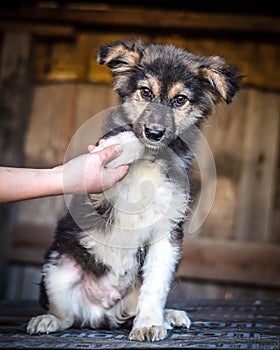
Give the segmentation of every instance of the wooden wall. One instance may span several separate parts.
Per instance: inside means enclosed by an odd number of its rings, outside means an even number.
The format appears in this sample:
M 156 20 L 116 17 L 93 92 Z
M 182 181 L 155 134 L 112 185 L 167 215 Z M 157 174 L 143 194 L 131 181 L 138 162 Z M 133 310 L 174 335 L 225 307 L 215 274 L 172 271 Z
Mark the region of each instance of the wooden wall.
M 217 177 L 204 176 L 207 191 L 203 193 L 203 201 L 197 209 L 195 201 L 195 211 L 199 218 L 207 212 L 214 186 L 216 186 L 215 197 L 205 221 L 190 233 L 187 226 L 184 254 L 178 274 L 182 296 L 187 291 L 195 298 L 198 288 L 183 288 L 185 281 L 208 283 L 237 284 L 241 286 L 255 286 L 259 288 L 274 288 L 278 294 L 280 283 L 280 234 L 279 230 L 280 196 L 279 180 L 280 176 L 280 125 L 279 106 L 280 78 L 279 61 L 280 47 L 278 42 L 249 38 L 199 36 L 193 37 L 186 34 L 154 34 L 138 31 L 144 40 L 173 43 L 201 55 L 223 54 L 231 64 L 238 65 L 245 76 L 243 89 L 230 106 L 219 105 L 215 114 L 207 123 L 203 132 L 214 158 Z M 68 145 L 76 131 L 91 117 L 101 111 L 118 103 L 112 88 L 112 80 L 107 69 L 96 64 L 96 51 L 100 44 L 130 35 L 129 31 L 112 32 L 97 30 L 90 32 L 83 31 L 57 36 L 53 33 L 35 35 L 28 26 L 27 31 L 33 36 L 34 88 L 32 107 L 24 144 L 25 167 L 51 167 L 63 162 Z M 10 281 L 7 288 L 7 296 L 14 298 L 32 298 L 36 296 L 40 265 L 45 251 L 52 239 L 56 222 L 65 209 L 64 197 L 58 197 L 21 201 L 15 221 L 12 239 Z M 197 185 L 197 200 L 201 194 L 201 175 L 197 166 L 194 173 Z M 207 173 L 211 166 L 209 158 L 202 155 L 199 160 Z M 84 146 L 75 144 L 75 153 L 85 152 Z M 218 296 L 218 285 L 211 296 Z M 199 295 L 207 298 L 207 293 Z M 21 281 L 16 277 L 21 275 Z

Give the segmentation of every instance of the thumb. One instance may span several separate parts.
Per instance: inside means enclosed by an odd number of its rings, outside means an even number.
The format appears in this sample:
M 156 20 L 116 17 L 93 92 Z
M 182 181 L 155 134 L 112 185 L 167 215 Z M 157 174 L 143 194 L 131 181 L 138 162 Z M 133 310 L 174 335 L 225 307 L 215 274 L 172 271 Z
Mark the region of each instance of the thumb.
M 104 165 L 108 162 L 114 159 L 118 156 L 120 155 L 123 150 L 122 146 L 118 144 L 114 144 L 106 147 L 102 150 L 98 152 L 102 165 Z

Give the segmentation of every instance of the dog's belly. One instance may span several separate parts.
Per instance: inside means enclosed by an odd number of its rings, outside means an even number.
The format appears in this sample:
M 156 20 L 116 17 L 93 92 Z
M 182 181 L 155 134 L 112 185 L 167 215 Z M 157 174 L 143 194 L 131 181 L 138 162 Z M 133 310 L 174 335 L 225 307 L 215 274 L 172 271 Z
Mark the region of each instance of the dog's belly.
M 65 310 L 71 307 L 76 324 L 87 325 L 94 327 L 99 326 L 103 321 L 105 315 L 111 319 L 112 324 L 117 325 L 119 319 L 123 318 L 123 304 L 121 301 L 133 290 L 129 276 L 116 276 L 111 271 L 103 277 L 99 279 L 90 274 L 86 273 L 72 258 L 62 255 L 57 264 L 46 266 L 48 271 L 45 278 L 49 295 L 53 295 L 51 309 L 54 310 L 56 305 Z M 56 292 L 60 289 L 60 293 Z

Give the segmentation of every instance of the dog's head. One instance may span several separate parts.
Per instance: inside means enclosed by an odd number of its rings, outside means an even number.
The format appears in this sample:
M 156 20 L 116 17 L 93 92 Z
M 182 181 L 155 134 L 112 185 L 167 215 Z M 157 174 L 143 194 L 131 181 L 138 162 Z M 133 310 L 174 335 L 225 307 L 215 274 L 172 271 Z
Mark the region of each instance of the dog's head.
M 127 106 L 128 122 L 135 126 L 135 132 L 142 141 L 152 147 L 157 147 L 161 144 L 166 144 L 192 125 L 199 125 L 202 119 L 212 114 L 215 105 L 222 100 L 229 104 L 240 87 L 241 77 L 235 67 L 229 66 L 222 56 L 197 56 L 185 50 L 172 45 L 160 44 L 146 44 L 138 39 L 117 41 L 101 47 L 98 53 L 98 64 L 105 64 L 111 69 L 114 79 L 114 86 L 120 98 L 121 103 Z

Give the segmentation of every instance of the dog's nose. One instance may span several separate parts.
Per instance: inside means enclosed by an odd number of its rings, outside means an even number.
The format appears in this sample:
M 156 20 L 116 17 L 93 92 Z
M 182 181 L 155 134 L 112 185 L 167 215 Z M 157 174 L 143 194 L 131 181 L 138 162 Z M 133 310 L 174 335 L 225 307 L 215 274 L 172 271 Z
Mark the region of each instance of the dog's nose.
M 157 141 L 157 142 L 161 140 L 164 134 L 165 130 L 164 128 L 164 130 L 149 128 L 145 126 L 145 135 L 147 138 L 148 139 L 153 141 Z

